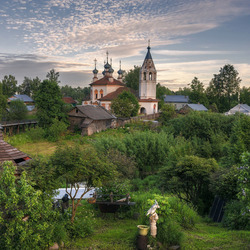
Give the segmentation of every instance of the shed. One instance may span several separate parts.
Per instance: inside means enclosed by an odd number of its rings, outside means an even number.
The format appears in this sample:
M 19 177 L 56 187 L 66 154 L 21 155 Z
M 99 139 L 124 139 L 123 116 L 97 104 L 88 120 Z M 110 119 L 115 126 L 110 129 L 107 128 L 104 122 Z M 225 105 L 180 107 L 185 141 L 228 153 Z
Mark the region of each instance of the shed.
M 26 154 L 21 151 L 20 151 L 3 140 L 2 128 L 0 124 L 0 164 L 6 161 L 11 161 L 16 166 L 21 166 L 25 164 L 29 161 L 32 159 Z M 18 175 L 19 175 L 18 171 L 17 174 Z
M 193 111 L 205 111 L 205 112 L 209 110 L 203 105 L 201 104 L 186 104 L 184 107 L 179 110 L 179 113 L 183 114 L 187 113 L 192 110 Z
M 96 132 L 99 132 L 108 128 L 110 128 L 114 127 L 114 124 L 116 117 L 104 108 L 100 106 L 96 105 L 78 105 L 74 108 L 68 113 L 69 117 L 70 126 L 70 130 L 73 131 L 80 128 L 82 136 L 83 135 L 90 135 Z

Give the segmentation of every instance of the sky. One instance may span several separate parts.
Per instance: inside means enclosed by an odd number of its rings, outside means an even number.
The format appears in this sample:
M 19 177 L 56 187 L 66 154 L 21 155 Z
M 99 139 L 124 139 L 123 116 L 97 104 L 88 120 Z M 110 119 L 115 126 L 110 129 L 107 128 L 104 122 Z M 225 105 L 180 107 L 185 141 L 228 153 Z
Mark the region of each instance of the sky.
M 136 65 L 141 66 L 147 51 L 148 42 L 150 38 L 151 53 L 157 70 L 157 81 L 172 90 L 177 90 L 181 87 L 186 87 L 195 76 L 207 86 L 215 73 L 216 75 L 225 64 L 232 64 L 239 73 L 240 78 L 242 79 L 241 86 L 250 87 L 250 0 L 108 0 L 0 0 L 1 5 L 0 12 L 0 81 L 6 75 L 14 75 L 20 85 L 25 77 L 45 79 L 47 73 L 53 68 L 60 73 L 60 85 L 68 84 L 74 87 L 87 87 L 93 78 L 94 60 L 97 59 L 98 78 L 101 78 L 107 50 L 117 77 L 120 59 L 122 69 L 128 71 Z

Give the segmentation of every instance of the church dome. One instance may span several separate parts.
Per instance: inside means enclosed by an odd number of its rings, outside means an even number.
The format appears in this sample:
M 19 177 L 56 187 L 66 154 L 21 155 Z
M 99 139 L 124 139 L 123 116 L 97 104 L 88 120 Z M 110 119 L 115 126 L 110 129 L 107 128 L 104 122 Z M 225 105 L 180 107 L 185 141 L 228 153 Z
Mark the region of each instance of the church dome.
M 114 71 L 112 67 L 111 68 L 110 66 L 109 73 L 113 73 Z
M 111 68 L 111 65 L 107 62 L 104 66 L 105 69 L 107 69 Z
M 119 69 L 117 73 L 120 75 L 124 74 L 123 73 L 123 70 Z
M 103 71 L 102 74 L 105 75 L 105 71 Z
M 98 74 L 98 70 L 96 68 L 93 70 L 93 74 Z

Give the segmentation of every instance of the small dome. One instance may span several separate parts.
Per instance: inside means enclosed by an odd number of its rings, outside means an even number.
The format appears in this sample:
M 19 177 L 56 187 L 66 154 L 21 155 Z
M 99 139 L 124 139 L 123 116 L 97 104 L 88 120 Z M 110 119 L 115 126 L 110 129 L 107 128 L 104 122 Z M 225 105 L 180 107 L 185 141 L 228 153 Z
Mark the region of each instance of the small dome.
M 120 75 L 124 74 L 123 73 L 123 70 L 119 69 L 117 73 Z
M 102 74 L 105 75 L 105 71 L 103 71 Z
M 98 74 L 98 70 L 96 68 L 93 70 L 93 74 Z
M 113 73 L 114 71 L 112 67 L 111 68 L 110 66 L 109 73 Z
M 108 63 L 107 62 L 104 66 L 105 69 L 107 69 L 111 68 L 111 65 Z

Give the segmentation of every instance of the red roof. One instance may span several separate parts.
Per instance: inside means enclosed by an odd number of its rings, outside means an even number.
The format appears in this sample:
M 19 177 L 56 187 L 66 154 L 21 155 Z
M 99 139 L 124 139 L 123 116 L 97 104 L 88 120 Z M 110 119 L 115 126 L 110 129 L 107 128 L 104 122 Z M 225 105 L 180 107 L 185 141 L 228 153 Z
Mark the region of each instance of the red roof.
M 113 79 L 112 83 L 110 80 L 109 81 L 110 77 L 106 76 L 104 76 L 104 77 L 92 83 L 89 84 L 92 85 L 114 85 L 125 86 L 125 84 L 119 81 L 114 78 L 111 78 L 112 79 Z
M 159 100 L 157 99 L 147 98 L 149 99 L 139 99 L 139 102 L 159 102 Z
M 63 97 L 62 99 L 65 103 L 72 104 L 76 104 L 77 102 L 71 97 Z
M 126 87 L 121 87 L 119 88 L 115 91 L 110 93 L 103 97 L 97 100 L 104 101 L 111 101 L 116 98 L 124 91 L 126 91 L 130 92 L 136 96 L 136 91 L 130 88 Z

